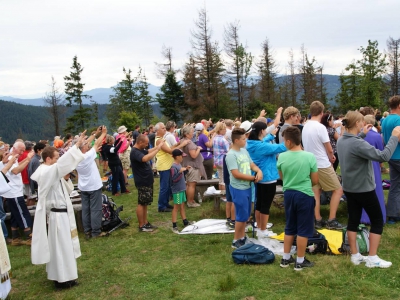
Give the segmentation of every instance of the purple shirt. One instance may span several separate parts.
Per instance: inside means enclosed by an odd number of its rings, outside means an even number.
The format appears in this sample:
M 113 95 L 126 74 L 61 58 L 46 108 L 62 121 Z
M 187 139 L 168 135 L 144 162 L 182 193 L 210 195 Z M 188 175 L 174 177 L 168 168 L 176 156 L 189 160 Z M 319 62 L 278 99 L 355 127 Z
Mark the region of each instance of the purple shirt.
M 198 140 L 197 145 L 202 147 L 201 154 L 203 156 L 204 160 L 208 160 L 212 158 L 213 158 L 212 150 L 205 145 L 205 143 L 209 142 L 209 140 L 207 136 L 203 133 L 202 133 L 198 136 Z

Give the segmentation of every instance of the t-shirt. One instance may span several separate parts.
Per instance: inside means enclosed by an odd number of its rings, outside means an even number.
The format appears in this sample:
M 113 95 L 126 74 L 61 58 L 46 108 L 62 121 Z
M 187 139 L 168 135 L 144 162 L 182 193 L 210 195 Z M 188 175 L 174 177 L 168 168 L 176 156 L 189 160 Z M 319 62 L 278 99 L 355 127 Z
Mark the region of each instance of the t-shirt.
M 166 132 L 165 136 L 164 134 L 164 139 L 167 141 L 170 146 L 171 147 L 172 147 L 177 144 L 177 142 L 174 135 L 170 132 Z
M 202 148 L 201 152 L 200 152 L 204 159 L 204 160 L 208 160 L 214 157 L 213 156 L 211 149 L 206 146 L 205 143 L 209 142 L 209 139 L 205 134 L 201 133 L 198 137 L 197 146 L 201 146 Z
M 95 162 L 96 152 L 94 148 L 92 148 L 84 154 L 85 159 L 80 162 L 76 168 L 78 175 L 78 186 L 79 190 L 84 191 L 95 191 L 99 189 L 103 186 L 99 171 Z
M 282 132 L 287 128 L 290 126 L 291 126 L 293 125 L 289 124 L 286 123 L 282 125 L 279 130 L 278 134 L 279 144 L 285 143 L 284 142 L 284 140 L 282 136 Z
M 154 180 L 153 173 L 150 161 L 144 162 L 142 160 L 144 156 L 148 154 L 148 150 L 141 150 L 133 146 L 130 155 L 132 170 L 134 177 L 135 187 L 146 186 L 153 186 Z
M 228 129 L 227 127 L 225 137 L 229 144 L 230 146 L 232 143 L 232 129 Z
M 308 120 L 304 126 L 302 133 L 302 140 L 305 151 L 310 152 L 314 154 L 317 161 L 317 168 L 327 168 L 331 166 L 331 162 L 330 162 L 325 148 L 324 143 L 330 142 L 329 136 L 325 126 L 319 122 L 314 120 Z
M 250 188 L 251 181 L 236 179 L 232 174 L 231 170 L 237 169 L 240 173 L 248 175 L 252 175 L 250 165 L 252 161 L 246 149 L 241 147 L 239 152 L 233 149 L 229 150 L 226 156 L 226 162 L 229 173 L 230 179 L 230 185 L 236 189 L 245 190 Z
M 149 140 L 150 148 L 154 148 L 155 138 L 155 133 L 149 133 L 148 136 Z
M 182 167 L 181 165 L 174 162 L 171 167 L 170 171 L 171 177 L 171 192 L 174 194 L 181 192 L 186 190 L 186 184 L 185 180 L 184 173 L 180 172 L 180 171 Z
M 23 197 L 23 185 L 21 173 L 15 174 L 14 175 L 11 171 L 16 167 L 18 167 L 18 162 L 16 161 L 6 174 L 5 174 L 9 181 L 8 185 L 12 189 L 0 196 L 2 196 L 6 198 L 10 198 Z
M 299 191 L 310 196 L 314 196 L 312 189 L 312 184 L 310 174 L 318 171 L 317 164 L 315 156 L 311 153 L 304 151 L 287 151 L 279 155 L 277 165 L 278 170 L 282 172 L 283 176 L 283 191 L 290 190 L 294 190 Z
M 140 134 L 140 131 L 139 133 L 136 129 L 134 132 L 133 130 L 132 137 L 132 145 L 135 145 L 137 138 Z
M 382 123 L 382 132 L 384 140 L 385 145 L 389 143 L 388 142 L 392 134 L 393 129 L 397 126 L 400 126 L 400 116 L 396 114 L 391 114 L 386 117 Z M 398 145 L 394 153 L 391 158 L 391 160 L 400 160 L 400 146 Z

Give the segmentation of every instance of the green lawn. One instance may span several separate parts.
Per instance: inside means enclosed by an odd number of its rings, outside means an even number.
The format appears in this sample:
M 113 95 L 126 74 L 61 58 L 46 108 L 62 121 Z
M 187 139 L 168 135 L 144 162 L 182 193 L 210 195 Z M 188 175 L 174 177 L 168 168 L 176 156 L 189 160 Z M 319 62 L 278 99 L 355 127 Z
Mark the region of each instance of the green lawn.
M 192 299 L 391 299 L 398 299 L 400 294 L 399 274 L 400 254 L 399 224 L 385 226 L 379 254 L 384 258 L 393 262 L 393 266 L 388 269 L 368 269 L 364 265 L 352 266 L 349 257 L 316 255 L 308 257 L 316 263 L 315 267 L 301 272 L 295 272 L 293 268 L 283 269 L 279 267 L 280 256 L 270 265 L 251 265 L 239 266 L 234 264 L 231 257 L 231 248 L 232 234 L 206 235 L 176 235 L 171 232 L 171 213 L 157 213 L 158 182 L 156 178 L 154 201 L 149 210 L 149 221 L 160 228 L 152 233 L 139 233 L 135 213 L 137 194 L 130 179 L 132 194 L 115 198 L 116 203 L 125 205 L 121 217 L 132 216 L 131 226 L 116 231 L 110 236 L 101 239 L 86 241 L 80 233 L 82 255 L 78 260 L 79 286 L 63 291 L 55 291 L 52 283 L 47 278 L 44 265 L 36 266 L 32 265 L 30 259 L 30 248 L 24 246 L 8 248 L 12 266 L 12 290 L 9 299 Z M 225 218 L 223 203 L 221 213 L 213 212 L 213 203 L 207 201 L 199 208 L 187 209 L 188 220 L 198 220 L 206 218 Z M 275 224 L 274 231 L 280 234 L 284 228 L 284 210 L 273 206 L 270 219 Z M 347 207 L 342 202 L 337 215 L 340 222 L 346 223 Z M 328 217 L 328 207 L 323 205 L 322 212 L 324 218 Z M 181 222 L 178 218 L 178 226 L 182 227 Z

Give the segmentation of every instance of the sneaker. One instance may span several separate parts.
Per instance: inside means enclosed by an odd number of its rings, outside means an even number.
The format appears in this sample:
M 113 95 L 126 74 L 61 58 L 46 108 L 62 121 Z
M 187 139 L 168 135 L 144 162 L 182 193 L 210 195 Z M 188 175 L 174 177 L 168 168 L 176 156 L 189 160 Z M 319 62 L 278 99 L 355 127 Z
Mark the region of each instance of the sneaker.
M 146 227 L 147 224 L 146 224 L 141 227 L 139 227 L 139 232 L 152 232 L 155 230 L 152 228 Z
M 177 227 L 173 227 L 172 230 L 173 233 L 178 234 L 179 234 L 179 231 Z
M 172 209 L 168 208 L 163 208 L 165 209 L 158 209 L 158 212 L 172 212 Z
M 313 267 L 314 265 L 315 264 L 311 262 L 305 258 L 303 259 L 305 260 L 301 263 L 297 263 L 297 260 L 294 265 L 294 270 L 296 271 L 300 271 L 304 269 L 305 268 Z
M 226 224 L 227 228 L 230 230 L 234 230 L 235 228 L 235 223 L 231 221 L 227 221 Z
M 370 260 L 367 256 L 366 261 L 366 267 L 371 268 L 376 268 L 374 267 L 383 268 L 389 268 L 392 264 L 391 262 L 387 261 L 384 260 L 379 258 L 375 261 Z
M 239 239 L 235 242 L 232 242 L 232 248 L 236 249 L 242 247 L 244 245 L 245 245 L 247 239 L 246 237 L 243 239 Z
M 292 257 L 294 256 L 289 256 L 291 257 L 287 260 L 282 258 L 281 260 L 280 267 L 285 268 L 287 268 L 290 264 L 294 264 L 296 262 L 294 258 Z
M 326 227 L 327 229 L 336 230 L 341 230 L 343 229 L 343 225 L 339 223 L 336 219 L 334 219 L 330 221 L 328 220 L 326 223 Z
M 357 256 L 351 256 L 351 262 L 355 265 L 359 265 L 361 263 L 365 263 L 367 260 L 367 256 L 362 256 L 361 254 Z
M 147 227 L 145 228 L 148 228 L 157 229 L 158 227 L 151 224 L 152 223 L 147 222 L 147 224 L 143 225 Z
M 200 207 L 200 204 L 199 204 L 195 202 L 188 202 L 187 205 L 189 208 Z
M 20 238 L 14 238 L 16 239 L 12 239 L 11 244 L 12 246 L 16 246 L 25 245 L 25 241 L 24 241 Z
M 322 218 L 319 220 L 315 220 L 315 227 L 316 229 L 320 229 L 326 226 L 326 220 L 325 222 Z
M 188 223 L 183 225 L 186 226 L 184 227 L 195 224 L 197 222 L 193 221 L 188 221 Z
M 274 224 L 272 223 L 267 223 L 266 229 L 267 228 L 268 229 L 272 228 Z M 256 227 L 256 226 L 255 225 L 255 227 Z
M 387 224 L 391 225 L 395 224 L 400 221 L 400 218 L 398 217 L 388 217 L 388 219 Z

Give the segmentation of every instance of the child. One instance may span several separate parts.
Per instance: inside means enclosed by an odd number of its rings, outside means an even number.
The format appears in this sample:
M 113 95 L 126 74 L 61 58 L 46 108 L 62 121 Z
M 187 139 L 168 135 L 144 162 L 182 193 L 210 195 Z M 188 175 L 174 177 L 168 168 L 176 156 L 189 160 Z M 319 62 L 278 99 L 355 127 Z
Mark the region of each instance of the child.
M 263 175 L 261 170 L 253 163 L 247 151 L 244 147 L 246 146 L 246 138 L 244 129 L 234 129 L 232 132 L 232 140 L 233 144 L 231 149 L 226 156 L 226 162 L 230 178 L 230 191 L 235 208 L 235 228 L 234 239 L 232 243 L 232 248 L 238 248 L 244 245 L 246 241 L 245 231 L 246 223 L 250 216 L 251 212 L 251 187 L 250 183 L 253 181 L 256 182 L 262 180 Z M 256 175 L 251 175 L 251 171 L 255 171 Z
M 277 166 L 280 176 L 283 181 L 284 201 L 285 213 L 286 221 L 284 243 L 284 253 L 280 265 L 281 267 L 285 268 L 294 263 L 294 270 L 299 271 L 307 267 L 312 267 L 314 264 L 305 258 L 305 252 L 309 236 L 313 236 L 314 230 L 314 211 L 315 201 L 312 186 L 318 184 L 318 171 L 315 156 L 311 153 L 303 151 L 301 147 L 301 131 L 296 127 L 290 126 L 282 132 L 284 143 L 288 151 L 279 155 Z M 297 233 L 297 257 L 296 262 L 290 254 L 290 250 Z
M 181 166 L 181 162 L 183 161 L 182 151 L 178 149 L 172 150 L 172 155 L 174 159 L 174 162 L 170 169 L 171 175 L 171 190 L 173 195 L 174 207 L 172 211 L 172 220 L 173 226 L 172 231 L 175 233 L 179 233 L 177 225 L 177 214 L 179 208 L 180 212 L 183 222 L 184 226 L 190 225 L 194 222 L 189 222 L 186 218 L 185 212 L 186 192 L 186 185 L 184 176 L 183 172 L 190 169 L 192 166 L 187 166 L 186 168 Z

